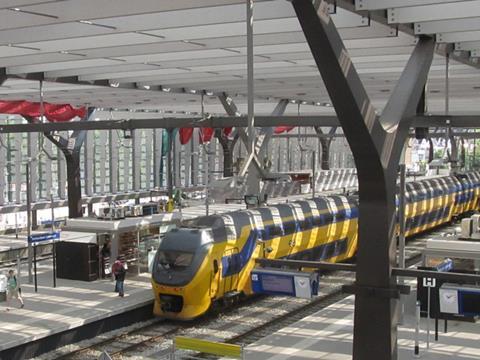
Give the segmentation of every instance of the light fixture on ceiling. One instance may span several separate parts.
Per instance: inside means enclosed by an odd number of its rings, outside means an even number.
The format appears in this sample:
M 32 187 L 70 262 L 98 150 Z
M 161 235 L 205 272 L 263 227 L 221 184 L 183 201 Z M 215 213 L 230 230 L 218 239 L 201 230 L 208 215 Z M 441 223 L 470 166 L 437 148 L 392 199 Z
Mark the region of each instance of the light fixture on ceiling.
M 114 30 L 118 29 L 115 27 L 110 25 L 106 25 L 93 22 L 89 20 L 78 20 L 78 23 L 94 26 L 106 28 Z
M 162 87 L 162 91 L 166 92 L 170 92 L 171 89 L 170 88 Z
M 111 82 L 109 83 L 110 87 L 117 88 L 120 86 L 120 83 L 116 82 Z

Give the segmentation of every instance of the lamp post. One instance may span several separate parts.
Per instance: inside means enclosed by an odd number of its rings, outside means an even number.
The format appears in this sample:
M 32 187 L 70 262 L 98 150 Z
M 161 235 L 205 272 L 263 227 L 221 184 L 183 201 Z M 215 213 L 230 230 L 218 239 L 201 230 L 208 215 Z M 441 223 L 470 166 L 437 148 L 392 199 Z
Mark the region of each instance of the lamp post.
M 30 240 L 31 234 L 31 199 L 30 176 L 30 160 L 32 159 L 28 158 L 26 164 L 26 186 L 27 208 L 27 227 L 28 259 L 28 282 L 31 284 L 33 281 L 32 269 L 33 253 L 32 244 Z
M 55 236 L 52 240 L 52 257 L 53 277 L 53 286 L 55 289 L 56 285 L 56 241 Z M 51 204 L 51 231 L 53 235 L 55 232 L 55 225 L 54 204 L 54 197 L 53 197 L 55 192 L 53 188 L 52 187 L 50 196 Z

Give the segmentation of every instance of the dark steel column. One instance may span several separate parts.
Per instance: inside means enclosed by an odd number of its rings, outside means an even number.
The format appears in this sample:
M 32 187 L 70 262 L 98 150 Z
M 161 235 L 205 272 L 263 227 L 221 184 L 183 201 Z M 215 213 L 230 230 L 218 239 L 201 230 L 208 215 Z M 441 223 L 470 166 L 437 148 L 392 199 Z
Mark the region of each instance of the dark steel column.
M 355 316 L 353 350 L 353 358 L 357 360 L 376 359 L 397 359 L 396 309 L 398 302 L 399 291 L 396 285 L 396 278 L 391 275 L 391 270 L 396 261 L 394 236 L 395 224 L 395 191 L 397 168 L 410 123 L 409 116 L 414 115 L 416 106 L 427 77 L 434 50 L 434 40 L 421 37 L 389 101 L 383 110 L 382 117 L 378 118 L 358 75 L 328 12 L 327 3 L 322 1 L 315 1 L 315 7 L 311 0 L 291 0 L 346 137 L 352 150 L 357 168 L 359 181 L 359 246 L 357 256 L 356 284 L 351 288 L 355 294 Z
M 45 136 L 61 150 L 65 157 L 67 170 L 68 201 L 69 213 L 69 218 L 73 218 L 82 217 L 82 202 L 81 181 L 80 158 L 81 149 L 86 136 L 87 130 L 76 130 L 68 139 L 51 133 L 44 133 Z M 94 113 L 94 108 L 89 108 L 86 116 L 82 121 L 89 121 Z
M 328 133 L 329 137 L 320 137 L 319 140 L 320 145 L 321 149 L 321 169 L 324 170 L 330 170 L 330 146 L 334 135 L 337 129 L 337 127 L 331 127 Z M 320 126 L 315 126 L 314 128 L 317 134 L 322 135 L 325 133 L 322 130 Z

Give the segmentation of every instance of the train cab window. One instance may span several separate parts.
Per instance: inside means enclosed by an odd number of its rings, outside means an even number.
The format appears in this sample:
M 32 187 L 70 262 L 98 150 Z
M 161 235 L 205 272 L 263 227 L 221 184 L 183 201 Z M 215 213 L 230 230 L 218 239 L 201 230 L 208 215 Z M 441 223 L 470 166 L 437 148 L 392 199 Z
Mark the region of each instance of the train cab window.
M 177 270 L 183 270 L 189 267 L 193 260 L 194 254 L 189 252 L 171 251 L 157 251 L 158 261 L 158 266 L 164 269 Z
M 218 262 L 216 259 L 213 262 L 213 268 L 214 274 L 218 273 L 219 269 Z

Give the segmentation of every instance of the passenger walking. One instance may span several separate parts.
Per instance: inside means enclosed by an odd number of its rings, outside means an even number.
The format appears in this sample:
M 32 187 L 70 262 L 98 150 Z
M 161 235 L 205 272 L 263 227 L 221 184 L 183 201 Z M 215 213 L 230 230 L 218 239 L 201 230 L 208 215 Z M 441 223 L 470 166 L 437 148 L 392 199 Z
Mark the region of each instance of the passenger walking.
M 21 290 L 19 286 L 19 284 L 15 275 L 14 270 L 9 270 L 7 278 L 7 309 L 5 310 L 9 311 L 9 308 L 11 299 L 15 297 L 19 301 L 21 306 L 19 307 L 23 308 L 24 304 L 23 300 L 21 296 Z
M 124 297 L 124 284 L 125 276 L 127 268 L 121 256 L 118 256 L 117 259 L 113 265 L 112 270 L 113 273 L 115 277 L 116 282 L 115 287 L 115 292 L 118 292 L 120 297 Z

